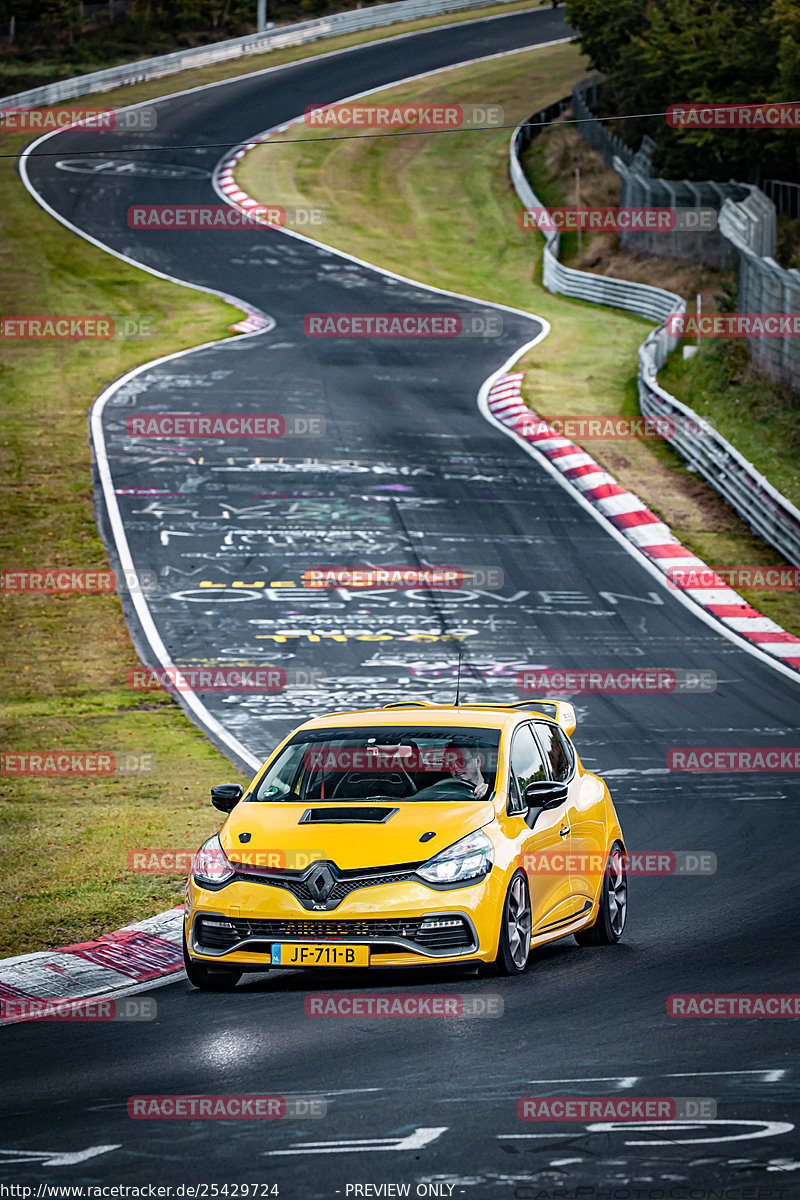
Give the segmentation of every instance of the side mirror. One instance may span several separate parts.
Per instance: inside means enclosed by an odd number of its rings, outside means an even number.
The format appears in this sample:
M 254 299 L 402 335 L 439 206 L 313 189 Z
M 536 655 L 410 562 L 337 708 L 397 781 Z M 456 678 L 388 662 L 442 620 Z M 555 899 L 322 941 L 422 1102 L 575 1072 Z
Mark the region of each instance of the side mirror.
M 529 808 L 538 808 L 544 810 L 560 806 L 568 797 L 568 784 L 545 780 L 533 782 L 527 785 L 524 792 L 524 801 Z
M 244 790 L 240 784 L 220 784 L 211 788 L 211 799 L 214 807 L 224 812 L 230 812 L 237 805 L 243 794 Z

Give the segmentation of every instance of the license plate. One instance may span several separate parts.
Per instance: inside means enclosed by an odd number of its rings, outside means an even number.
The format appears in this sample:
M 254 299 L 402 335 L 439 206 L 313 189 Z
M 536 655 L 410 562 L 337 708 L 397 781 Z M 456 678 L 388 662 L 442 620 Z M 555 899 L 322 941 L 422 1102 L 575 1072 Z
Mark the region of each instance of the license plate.
M 335 966 L 356 967 L 369 966 L 370 954 L 368 946 L 347 946 L 313 943 L 286 943 L 272 945 L 271 961 L 272 965 L 289 966 Z

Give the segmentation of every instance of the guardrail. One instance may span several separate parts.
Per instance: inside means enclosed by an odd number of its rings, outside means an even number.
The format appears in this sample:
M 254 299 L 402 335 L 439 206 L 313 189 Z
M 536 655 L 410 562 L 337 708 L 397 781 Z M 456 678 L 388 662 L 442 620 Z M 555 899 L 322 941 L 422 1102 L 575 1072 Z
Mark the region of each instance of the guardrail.
M 615 155 L 610 164 L 621 180 L 619 204 L 623 207 L 683 208 L 696 210 L 713 209 L 718 211 L 727 199 L 739 201 L 747 197 L 752 188 L 734 181 L 719 183 L 715 181 L 667 180 L 649 170 L 643 172 L 637 169 L 638 154 L 630 165 Z M 640 258 L 653 256 L 703 263 L 717 269 L 730 268 L 735 260 L 735 252 L 719 227 L 709 228 L 698 221 L 696 229 L 647 230 L 641 232 L 621 231 L 619 238 L 622 248 Z
M 686 311 L 686 303 L 680 296 L 657 287 L 598 275 L 564 266 L 559 261 L 560 233 L 556 230 L 544 232 L 545 244 L 543 259 L 543 283 L 548 290 L 575 298 L 620 308 L 652 320 L 663 321 L 669 313 Z M 572 100 L 568 97 L 533 115 L 513 131 L 510 148 L 510 174 L 516 193 L 526 209 L 543 207 L 526 177 L 519 156 L 545 122 L 550 122 L 560 115 Z
M 644 415 L 671 419 L 673 432 L 668 439 L 692 469 L 702 476 L 763 539 L 780 551 L 791 564 L 800 564 L 800 511 L 718 432 L 691 409 L 661 387 L 657 381 L 657 371 L 665 363 L 669 350 L 663 325 L 651 333 L 639 349 L 638 385 L 640 408 Z
M 88 94 L 107 91 L 120 86 L 148 81 L 191 68 L 222 62 L 241 56 L 256 54 L 368 29 L 461 10 L 510 3 L 514 0 L 397 0 L 367 9 L 352 10 L 267 31 L 125 64 L 56 82 L 2 98 L 0 103 L 10 106 L 33 106 L 54 104 Z
M 720 214 L 720 228 L 737 252 L 738 264 L 737 309 L 745 313 L 773 313 L 796 314 L 800 309 L 800 270 L 782 268 L 772 256 L 775 248 L 775 206 L 759 189 L 753 189 L 752 194 L 741 203 L 725 202 Z M 800 382 L 800 344 L 794 336 L 746 337 L 746 341 L 751 360 L 758 371 L 776 380 L 787 381 L 796 387 Z
M 615 139 L 593 115 L 591 105 L 597 105 L 603 87 L 600 76 L 578 82 L 573 89 L 573 109 L 580 118 L 576 126 L 588 142 L 600 150 L 606 162 L 621 176 L 620 206 L 712 208 L 719 210 L 717 229 L 690 230 L 620 232 L 621 247 L 639 256 L 652 256 L 699 261 L 715 268 L 734 268 L 738 275 L 737 310 L 742 313 L 761 312 L 796 314 L 800 300 L 800 271 L 782 268 L 774 259 L 777 241 L 776 205 L 784 214 L 800 212 L 800 185 L 774 180 L 764 181 L 760 187 L 731 180 L 724 182 L 708 180 L 664 180 L 652 166 L 652 157 L 658 146 L 647 136 L 632 159 L 628 147 L 622 155 L 611 153 Z M 775 380 L 800 389 L 800 345 L 793 336 L 779 334 L 770 338 L 746 338 L 748 353 L 757 370 Z
M 749 196 L 740 203 L 726 202 L 720 213 L 720 230 L 735 249 L 738 262 L 737 308 L 739 312 L 795 314 L 800 308 L 800 270 L 782 268 L 773 257 L 776 245 L 776 216 L 774 203 L 755 187 Z M 779 381 L 787 381 L 795 387 L 800 383 L 800 345 L 794 336 L 749 337 L 745 339 L 750 357 L 757 371 Z
M 643 415 L 670 419 L 672 434 L 666 438 L 688 463 L 691 468 L 707 481 L 764 540 L 775 547 L 792 563 L 800 563 L 800 511 L 706 421 L 659 385 L 656 375 L 681 339 L 667 333 L 664 321 L 669 312 L 686 312 L 686 302 L 677 294 L 658 288 L 606 277 L 565 267 L 558 260 L 560 237 L 558 231 L 542 232 L 545 239 L 543 258 L 543 284 L 550 291 L 596 303 L 625 309 L 660 323 L 639 348 L 637 373 L 640 407 Z M 571 101 L 569 96 L 536 113 L 513 131 L 510 148 L 510 174 L 517 196 L 526 209 L 542 207 L 525 175 L 519 156 L 544 125 L 561 114 Z M 724 207 L 740 208 L 726 200 Z
M 775 204 L 756 186 L 747 186 L 744 195 L 737 197 L 728 197 L 721 207 L 719 223 L 720 231 L 739 251 L 745 250 L 758 257 L 771 260 L 776 250 L 777 238 L 777 225 Z M 745 307 L 739 311 L 750 311 Z

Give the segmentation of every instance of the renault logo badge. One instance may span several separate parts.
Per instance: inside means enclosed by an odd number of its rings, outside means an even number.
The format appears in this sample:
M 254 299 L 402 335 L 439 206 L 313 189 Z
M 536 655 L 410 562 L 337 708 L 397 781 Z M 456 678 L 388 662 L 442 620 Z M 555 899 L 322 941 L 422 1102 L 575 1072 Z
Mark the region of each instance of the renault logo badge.
M 334 887 L 336 881 L 330 869 L 326 866 L 322 866 L 315 869 L 308 878 L 306 882 L 310 892 L 313 898 L 318 901 L 324 901 L 328 899 Z

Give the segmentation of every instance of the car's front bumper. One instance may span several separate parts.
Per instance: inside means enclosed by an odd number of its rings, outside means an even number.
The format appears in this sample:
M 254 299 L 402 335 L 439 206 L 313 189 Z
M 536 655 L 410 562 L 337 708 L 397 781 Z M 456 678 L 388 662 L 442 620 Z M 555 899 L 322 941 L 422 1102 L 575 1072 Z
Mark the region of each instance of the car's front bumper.
M 435 889 L 416 881 L 363 887 L 346 897 L 336 909 L 319 914 L 304 908 L 291 894 L 280 888 L 248 881 L 235 881 L 218 890 L 202 888 L 191 875 L 187 885 L 185 928 L 187 947 L 192 958 L 204 963 L 266 969 L 272 966 L 272 946 L 279 943 L 320 942 L 336 945 L 367 945 L 370 949 L 370 966 L 407 966 L 493 960 L 496 956 L 501 913 L 506 891 L 495 870 L 481 881 L 465 888 Z

